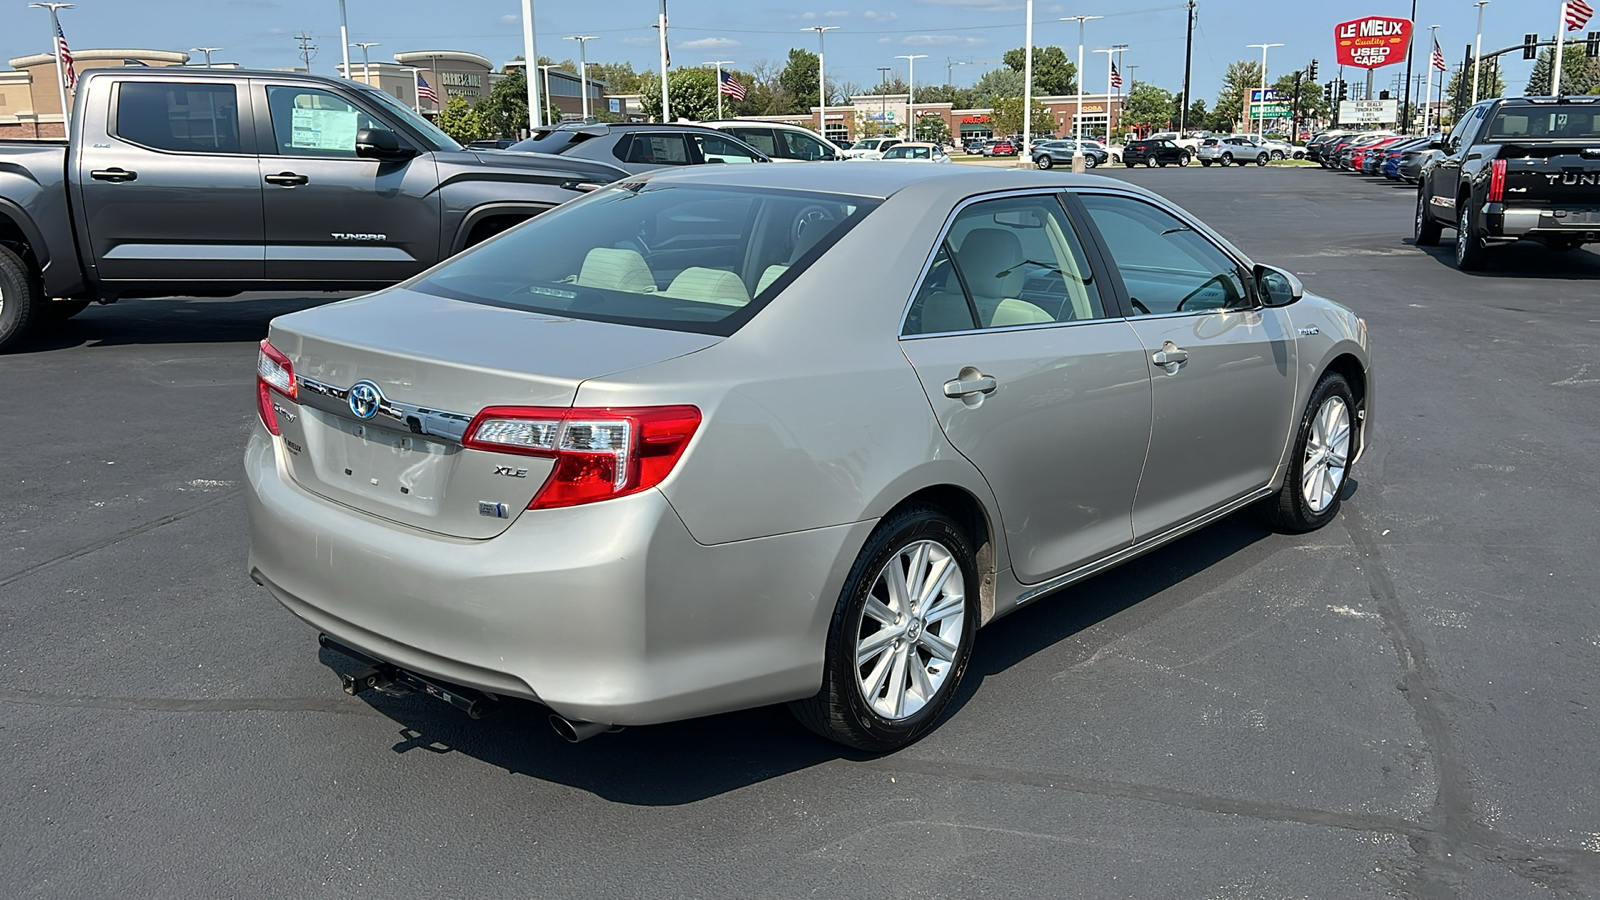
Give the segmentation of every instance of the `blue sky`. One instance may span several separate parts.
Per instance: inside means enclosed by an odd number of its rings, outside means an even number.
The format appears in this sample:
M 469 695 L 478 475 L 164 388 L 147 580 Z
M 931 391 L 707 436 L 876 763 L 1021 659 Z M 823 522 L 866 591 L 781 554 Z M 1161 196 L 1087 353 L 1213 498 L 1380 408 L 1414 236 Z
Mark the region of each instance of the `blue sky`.
M 838 25 L 827 37 L 829 80 L 872 83 L 883 65 L 905 72 L 898 54 L 920 53 L 917 82 L 944 82 L 947 59 L 974 61 L 952 69 L 955 82 L 970 85 L 1006 49 L 1023 45 L 1023 0 L 795 0 L 787 5 L 758 0 L 669 0 L 670 34 L 675 66 L 725 58 L 745 67 L 760 59 L 781 60 L 793 45 L 816 49 L 816 35 L 801 30 L 809 25 Z M 223 48 L 215 58 L 265 68 L 299 65 L 293 33 L 313 33 L 321 48 L 312 70 L 331 75 L 338 56 L 338 0 L 78 0 L 77 8 L 61 12 L 64 29 L 73 47 L 128 47 L 185 50 L 206 44 Z M 1281 42 L 1268 59 L 1271 73 L 1291 71 L 1315 57 L 1322 61 L 1321 80 L 1331 78 L 1334 24 L 1359 15 L 1409 15 L 1410 0 L 1359 0 L 1351 5 L 1282 0 L 1199 0 L 1194 55 L 1194 96 L 1211 101 L 1229 61 L 1260 56 L 1248 43 Z M 1133 76 L 1175 89 L 1181 84 L 1184 44 L 1183 0 L 1035 0 L 1035 44 L 1059 44 L 1075 56 L 1078 25 L 1057 20 L 1064 15 L 1105 15 L 1086 26 L 1087 89 L 1104 90 L 1104 57 L 1087 51 L 1117 43 L 1130 44 L 1124 66 L 1138 66 Z M 399 50 L 468 49 L 500 63 L 521 51 L 520 0 L 347 0 L 352 41 L 379 41 L 373 56 L 386 59 Z M 656 67 L 655 0 L 534 0 L 541 55 L 575 58 L 576 45 L 561 36 L 591 33 L 590 59 L 600 61 L 630 60 L 639 69 Z M 1523 32 L 1553 33 L 1559 0 L 1492 0 L 1485 17 L 1485 50 L 1520 42 Z M 0 0 L 0 59 L 49 50 L 47 15 L 19 0 Z M 1476 14 L 1471 0 L 1418 0 L 1419 30 L 1436 23 L 1446 57 L 1455 64 L 1473 38 Z M 1512 93 L 1521 90 L 1531 65 L 1508 53 L 1503 68 Z M 1377 83 L 1386 87 L 1401 66 L 1378 70 Z

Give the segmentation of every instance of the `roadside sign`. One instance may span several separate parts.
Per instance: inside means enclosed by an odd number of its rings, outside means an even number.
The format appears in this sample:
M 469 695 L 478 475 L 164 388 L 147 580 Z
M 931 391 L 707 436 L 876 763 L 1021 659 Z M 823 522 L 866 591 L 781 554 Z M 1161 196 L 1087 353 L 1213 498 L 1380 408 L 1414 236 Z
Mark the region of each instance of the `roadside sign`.
M 1364 101 L 1344 101 L 1339 104 L 1339 121 L 1341 125 L 1354 124 L 1375 124 L 1394 123 L 1398 121 L 1398 100 L 1388 100 Z
M 1249 102 L 1253 105 L 1258 104 L 1264 101 L 1269 103 L 1278 102 L 1287 102 L 1288 98 L 1281 96 L 1279 91 L 1274 88 L 1260 89 L 1262 88 L 1252 88 L 1250 91 L 1250 98 Z
M 1264 118 L 1268 119 L 1279 118 L 1288 118 L 1291 114 L 1291 104 L 1284 102 L 1270 102 L 1263 104 L 1256 102 L 1250 103 L 1249 118 Z
M 1338 24 L 1335 28 L 1336 53 L 1339 65 L 1371 69 L 1406 61 L 1412 33 L 1412 22 L 1407 19 L 1376 16 L 1370 16 Z

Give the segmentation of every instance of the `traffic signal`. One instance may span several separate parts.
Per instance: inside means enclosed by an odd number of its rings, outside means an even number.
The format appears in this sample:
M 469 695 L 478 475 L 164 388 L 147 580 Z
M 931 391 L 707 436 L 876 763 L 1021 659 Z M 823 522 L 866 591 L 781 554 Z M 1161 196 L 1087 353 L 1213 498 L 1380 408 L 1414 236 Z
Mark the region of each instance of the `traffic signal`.
M 1323 96 L 1326 103 L 1330 103 L 1333 101 L 1334 83 L 1331 79 L 1330 81 L 1324 84 Z
M 1585 55 L 1590 58 L 1600 58 L 1600 32 L 1590 31 L 1587 36 Z
M 1339 95 L 1338 99 L 1341 101 L 1347 101 L 1349 98 L 1349 82 L 1340 80 L 1339 85 Z
M 1533 34 L 1525 34 L 1523 48 L 1523 59 L 1530 60 L 1537 58 L 1537 45 L 1539 42 L 1539 35 L 1535 33 Z
M 1319 65 L 1318 60 L 1313 59 L 1308 66 L 1307 74 L 1308 80 L 1314 81 L 1318 76 L 1318 71 Z M 1595 34 L 1591 32 L 1591 44 L 1594 43 Z
M 1379 96 L 1379 100 L 1387 100 L 1391 99 L 1391 92 L 1387 90 L 1381 90 Z

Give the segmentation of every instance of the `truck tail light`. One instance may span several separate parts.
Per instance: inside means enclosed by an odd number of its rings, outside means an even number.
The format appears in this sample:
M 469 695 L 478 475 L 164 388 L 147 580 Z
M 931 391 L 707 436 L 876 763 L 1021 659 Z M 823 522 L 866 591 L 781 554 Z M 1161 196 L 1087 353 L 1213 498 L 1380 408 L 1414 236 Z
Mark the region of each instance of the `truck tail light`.
M 1494 160 L 1492 164 L 1487 198 L 1487 202 L 1502 202 L 1506 178 L 1507 160 Z
M 270 344 L 268 340 L 263 339 L 260 343 L 257 368 L 257 393 L 259 418 L 270 433 L 276 436 L 280 433 L 272 397 L 274 391 L 290 400 L 297 403 L 297 387 L 293 374 L 293 365 L 287 357 Z
M 694 406 L 583 408 L 493 407 L 482 409 L 467 429 L 461 443 L 469 449 L 552 458 L 556 461 L 552 471 L 527 508 L 546 509 L 584 504 L 633 494 L 655 486 L 665 479 L 682 456 L 701 421 L 700 411 Z

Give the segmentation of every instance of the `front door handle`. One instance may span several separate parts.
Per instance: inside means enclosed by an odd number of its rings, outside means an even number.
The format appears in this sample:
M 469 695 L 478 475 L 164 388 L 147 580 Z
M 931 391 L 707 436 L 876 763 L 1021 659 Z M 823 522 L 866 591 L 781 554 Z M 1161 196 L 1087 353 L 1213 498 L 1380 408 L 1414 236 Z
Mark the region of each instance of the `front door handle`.
M 1155 352 L 1151 357 L 1152 363 L 1157 366 L 1175 366 L 1180 365 L 1188 361 L 1189 355 L 1187 351 L 1178 347 L 1172 341 L 1166 341 L 1163 346 L 1162 350 Z
M 978 394 L 988 394 L 994 392 L 997 388 L 997 380 L 991 376 L 983 375 L 975 370 L 963 370 L 962 377 L 948 381 L 943 384 L 943 392 L 948 398 L 959 399 Z
M 289 172 L 284 172 L 274 175 L 268 174 L 263 178 L 267 183 L 285 186 L 295 186 L 304 185 L 309 182 L 308 176 Z
M 125 170 L 118 167 L 113 167 L 109 169 L 91 171 L 91 178 L 112 183 L 120 183 L 137 180 L 137 172 Z

